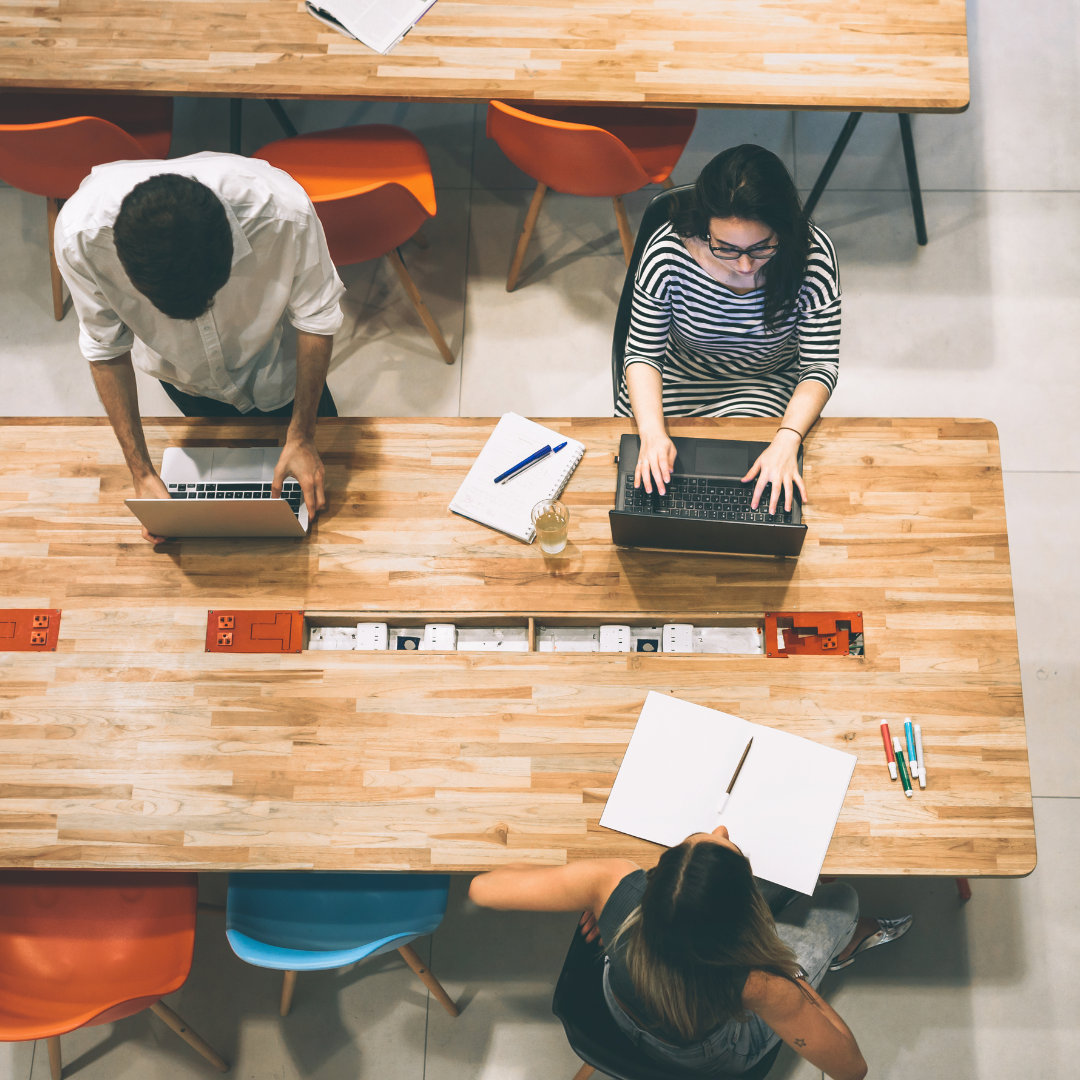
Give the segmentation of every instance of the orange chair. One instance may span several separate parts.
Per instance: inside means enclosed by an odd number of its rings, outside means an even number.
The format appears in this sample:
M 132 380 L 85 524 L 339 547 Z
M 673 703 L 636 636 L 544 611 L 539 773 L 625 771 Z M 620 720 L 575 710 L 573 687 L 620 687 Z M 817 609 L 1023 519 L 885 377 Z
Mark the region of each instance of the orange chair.
M 47 198 L 49 254 L 55 319 L 62 320 L 64 312 L 62 281 L 53 253 L 54 224 L 62 201 L 71 196 L 94 166 L 116 160 L 154 158 L 165 158 L 170 147 L 173 103 L 171 98 L 5 93 L 0 98 L 0 179 L 14 187 Z
M 60 1035 L 80 1028 L 110 1022 L 150 1009 L 221 1072 L 229 1065 L 159 999 L 181 988 L 189 971 L 194 941 L 197 887 L 195 874 L 31 870 L 0 873 L 0 1041 L 47 1040 L 52 1080 L 61 1080 Z
M 437 210 L 429 158 L 420 140 L 404 129 L 386 125 L 360 125 L 280 139 L 263 147 L 254 155 L 290 174 L 308 193 L 323 225 L 331 257 L 337 265 L 348 265 L 386 255 L 446 364 L 456 361 L 404 264 L 399 250 Z
M 547 188 L 567 194 L 612 197 L 625 260 L 629 263 L 634 243 L 622 196 L 653 182 L 672 187 L 670 175 L 692 133 L 697 111 L 688 109 L 606 108 L 570 107 L 546 108 L 529 105 L 529 111 L 498 101 L 490 101 L 487 117 L 487 134 L 519 169 L 538 181 L 507 277 L 507 292 L 514 289 Z

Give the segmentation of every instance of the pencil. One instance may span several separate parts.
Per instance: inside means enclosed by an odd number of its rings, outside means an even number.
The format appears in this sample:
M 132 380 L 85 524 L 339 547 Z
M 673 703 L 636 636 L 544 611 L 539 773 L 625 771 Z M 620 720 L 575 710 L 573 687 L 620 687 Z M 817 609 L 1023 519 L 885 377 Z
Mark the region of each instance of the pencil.
M 753 737 L 751 737 L 746 746 L 735 769 L 727 788 L 720 802 L 718 809 L 718 813 L 722 813 L 726 807 L 728 800 L 745 762 L 753 742 Z

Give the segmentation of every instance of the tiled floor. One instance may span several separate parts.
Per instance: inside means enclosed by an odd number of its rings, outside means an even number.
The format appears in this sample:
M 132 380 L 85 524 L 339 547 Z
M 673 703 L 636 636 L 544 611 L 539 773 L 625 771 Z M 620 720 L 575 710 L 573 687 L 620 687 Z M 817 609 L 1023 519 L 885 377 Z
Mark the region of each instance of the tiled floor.
M 951 882 L 904 879 L 859 882 L 867 911 L 915 911 L 917 925 L 903 945 L 867 957 L 824 989 L 853 1028 L 876 1077 L 998 1080 L 1073 1076 L 1080 1056 L 1080 907 L 1072 892 L 1080 880 L 1076 702 L 1080 694 L 1075 627 L 1080 581 L 1069 552 L 1080 521 L 1080 267 L 1075 239 L 1080 229 L 1079 11 L 1073 0 L 1051 0 L 1025 9 L 968 0 L 973 104 L 965 115 L 915 118 L 930 240 L 925 250 L 915 246 L 895 118 L 866 115 L 816 215 L 835 241 L 842 263 L 845 309 L 842 375 L 829 414 L 980 415 L 1000 428 L 1040 859 L 1028 880 L 975 881 L 973 902 L 959 907 Z M 429 147 L 439 188 L 440 214 L 427 230 L 428 250 L 405 249 L 409 265 L 460 361 L 443 365 L 386 265 L 349 268 L 346 326 L 337 342 L 331 383 L 343 413 L 395 415 L 610 414 L 609 334 L 623 271 L 613 217 L 605 203 L 550 196 L 517 292 L 507 295 L 502 283 L 531 186 L 485 138 L 478 107 L 290 103 L 302 131 L 360 120 L 404 124 Z M 173 1004 L 234 1062 L 233 1075 L 244 1078 L 570 1080 L 577 1064 L 549 1010 L 550 994 L 574 917 L 484 913 L 468 907 L 458 881 L 446 921 L 428 947 L 434 969 L 465 1006 L 460 1019 L 449 1019 L 395 957 L 351 971 L 302 976 L 292 1016 L 276 1017 L 277 978 L 233 960 L 214 914 L 202 918 L 193 974 Z M 71 315 L 58 325 L 51 317 L 41 201 L 0 187 L 0 410 L 13 415 L 100 414 Z M 203 1063 L 155 1020 L 142 1017 L 64 1037 L 68 1067 L 83 1080 L 207 1077 Z M 736 141 L 758 141 L 782 155 L 808 190 L 842 120 L 838 115 L 704 112 L 675 179 L 688 182 L 715 151 Z M 225 146 L 225 103 L 184 100 L 178 109 L 175 153 Z M 0 1078 L 43 1080 L 49 1074 L 43 1047 L 0 1045 Z M 280 135 L 262 104 L 245 105 L 247 150 Z M 160 388 L 144 380 L 139 390 L 145 414 L 174 413 Z M 772 1075 L 809 1080 L 821 1074 L 789 1055 Z M 222 879 L 207 877 L 206 893 L 220 895 Z M 639 217 L 645 194 L 627 200 Z

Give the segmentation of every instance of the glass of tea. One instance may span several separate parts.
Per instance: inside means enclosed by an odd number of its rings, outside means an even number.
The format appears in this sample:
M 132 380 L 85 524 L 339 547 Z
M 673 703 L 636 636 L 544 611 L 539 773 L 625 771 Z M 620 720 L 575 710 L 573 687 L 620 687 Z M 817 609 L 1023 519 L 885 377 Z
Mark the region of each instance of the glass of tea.
M 531 517 L 542 551 L 546 554 L 558 554 L 566 547 L 569 515 L 567 508 L 559 501 L 554 499 L 540 501 L 532 508 Z

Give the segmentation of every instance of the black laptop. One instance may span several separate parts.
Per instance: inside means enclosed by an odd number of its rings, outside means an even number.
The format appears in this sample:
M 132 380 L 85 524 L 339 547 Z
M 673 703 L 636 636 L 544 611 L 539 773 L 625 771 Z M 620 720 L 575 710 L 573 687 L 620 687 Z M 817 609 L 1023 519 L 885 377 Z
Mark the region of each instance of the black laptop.
M 672 438 L 678 453 L 665 495 L 646 493 L 643 487 L 634 488 L 634 473 L 641 443 L 636 435 L 622 435 L 618 455 L 618 475 L 614 509 L 609 512 L 613 541 L 617 546 L 773 556 L 797 556 L 807 535 L 797 489 L 794 494 L 791 512 L 784 512 L 782 494 L 775 516 L 767 513 L 770 488 L 766 485 L 756 511 L 750 508 L 755 483 L 739 482 L 768 443 L 679 437 Z M 802 449 L 798 469 L 802 470 Z

